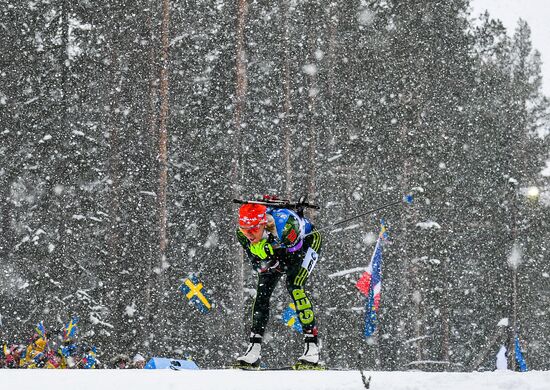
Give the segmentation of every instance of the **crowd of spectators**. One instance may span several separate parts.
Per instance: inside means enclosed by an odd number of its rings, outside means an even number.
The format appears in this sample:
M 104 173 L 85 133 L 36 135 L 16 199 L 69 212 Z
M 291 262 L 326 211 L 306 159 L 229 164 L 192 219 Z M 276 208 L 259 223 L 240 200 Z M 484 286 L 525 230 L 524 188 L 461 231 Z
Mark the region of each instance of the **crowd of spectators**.
M 54 336 L 46 330 L 42 321 L 37 325 L 32 336 L 24 343 L 3 343 L 0 352 L 0 368 L 30 368 L 65 369 L 90 369 L 107 368 L 120 369 L 135 368 L 140 369 L 144 368 L 146 361 L 144 357 L 138 353 L 132 358 L 124 354 L 120 354 L 106 362 L 99 359 L 97 348 L 82 340 L 77 340 L 77 318 L 73 318 Z

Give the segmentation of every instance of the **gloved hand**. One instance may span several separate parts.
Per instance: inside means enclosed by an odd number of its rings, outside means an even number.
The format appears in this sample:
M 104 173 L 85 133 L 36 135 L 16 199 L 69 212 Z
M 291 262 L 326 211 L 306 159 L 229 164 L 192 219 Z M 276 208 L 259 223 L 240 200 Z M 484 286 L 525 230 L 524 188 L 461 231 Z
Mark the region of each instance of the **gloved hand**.
M 275 271 L 282 272 L 279 266 L 280 264 L 279 260 L 275 258 L 272 259 L 268 261 L 262 261 L 260 264 L 260 268 L 258 272 L 263 273 L 271 271 Z
M 261 259 L 261 260 L 265 260 L 268 256 L 272 256 L 274 253 L 272 246 L 268 243 L 266 239 L 262 239 L 262 240 L 256 243 L 254 243 L 250 245 L 250 249 L 251 253 L 255 255 Z M 265 251 L 268 250 L 269 254 Z

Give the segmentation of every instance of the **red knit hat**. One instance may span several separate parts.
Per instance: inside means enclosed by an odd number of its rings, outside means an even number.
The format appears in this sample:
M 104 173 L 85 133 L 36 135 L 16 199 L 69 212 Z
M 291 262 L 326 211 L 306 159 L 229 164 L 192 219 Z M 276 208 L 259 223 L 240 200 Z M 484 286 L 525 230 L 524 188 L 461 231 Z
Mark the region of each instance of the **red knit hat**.
M 250 228 L 267 223 L 266 210 L 267 210 L 266 206 L 259 204 L 254 204 L 248 203 L 242 205 L 239 210 L 239 226 L 245 229 Z

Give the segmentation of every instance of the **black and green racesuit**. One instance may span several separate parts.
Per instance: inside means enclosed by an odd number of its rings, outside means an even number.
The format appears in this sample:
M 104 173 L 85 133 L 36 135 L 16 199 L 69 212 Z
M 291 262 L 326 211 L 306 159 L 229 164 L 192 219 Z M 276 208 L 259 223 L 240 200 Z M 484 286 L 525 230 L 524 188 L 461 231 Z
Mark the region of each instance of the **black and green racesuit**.
M 273 292 L 282 275 L 286 273 L 286 287 L 293 301 L 299 319 L 305 334 L 310 333 L 317 333 L 315 326 L 316 322 L 312 304 L 307 293 L 304 288 L 310 272 L 320 254 L 322 242 L 322 238 L 319 232 L 307 220 L 309 234 L 304 237 L 299 250 L 291 252 L 286 248 L 277 247 L 278 243 L 285 241 L 283 236 L 280 240 L 274 233 L 268 233 L 267 242 L 273 243 L 274 253 L 269 259 L 262 260 L 250 252 L 250 242 L 241 231 L 237 229 L 237 235 L 240 243 L 246 252 L 254 268 L 258 273 L 257 293 L 253 306 L 253 311 L 251 333 L 263 336 L 268 322 L 270 309 L 269 304 Z M 306 258 L 314 257 L 314 261 L 309 270 L 302 266 Z M 278 263 L 277 267 L 273 268 L 266 267 L 266 263 L 273 264 Z

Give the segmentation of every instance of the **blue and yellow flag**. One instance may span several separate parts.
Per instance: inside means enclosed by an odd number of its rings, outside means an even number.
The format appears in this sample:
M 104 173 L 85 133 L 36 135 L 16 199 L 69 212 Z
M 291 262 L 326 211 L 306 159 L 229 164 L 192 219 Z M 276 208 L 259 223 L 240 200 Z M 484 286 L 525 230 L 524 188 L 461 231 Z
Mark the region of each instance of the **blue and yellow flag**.
M 303 330 L 301 324 L 297 315 L 296 310 L 294 303 L 289 303 L 283 312 L 282 316 L 282 320 L 287 326 L 292 328 L 298 332 L 303 334 Z
M 63 340 L 65 341 L 76 338 L 76 336 L 78 329 L 77 324 L 79 320 L 78 317 L 74 317 L 64 326 L 63 331 Z
M 96 346 L 92 346 L 89 351 L 85 354 L 81 361 L 81 367 L 84 369 L 92 369 L 96 368 L 97 358 L 96 359 L 97 353 Z
M 179 289 L 194 305 L 201 313 L 207 313 L 211 308 L 211 304 L 209 298 L 203 290 L 203 285 L 198 279 L 195 275 L 185 279 L 183 283 L 179 288 Z
M 37 325 L 35 329 L 35 330 L 39 337 L 44 338 L 45 338 L 46 334 L 45 326 L 44 325 L 43 321 L 40 321 Z

